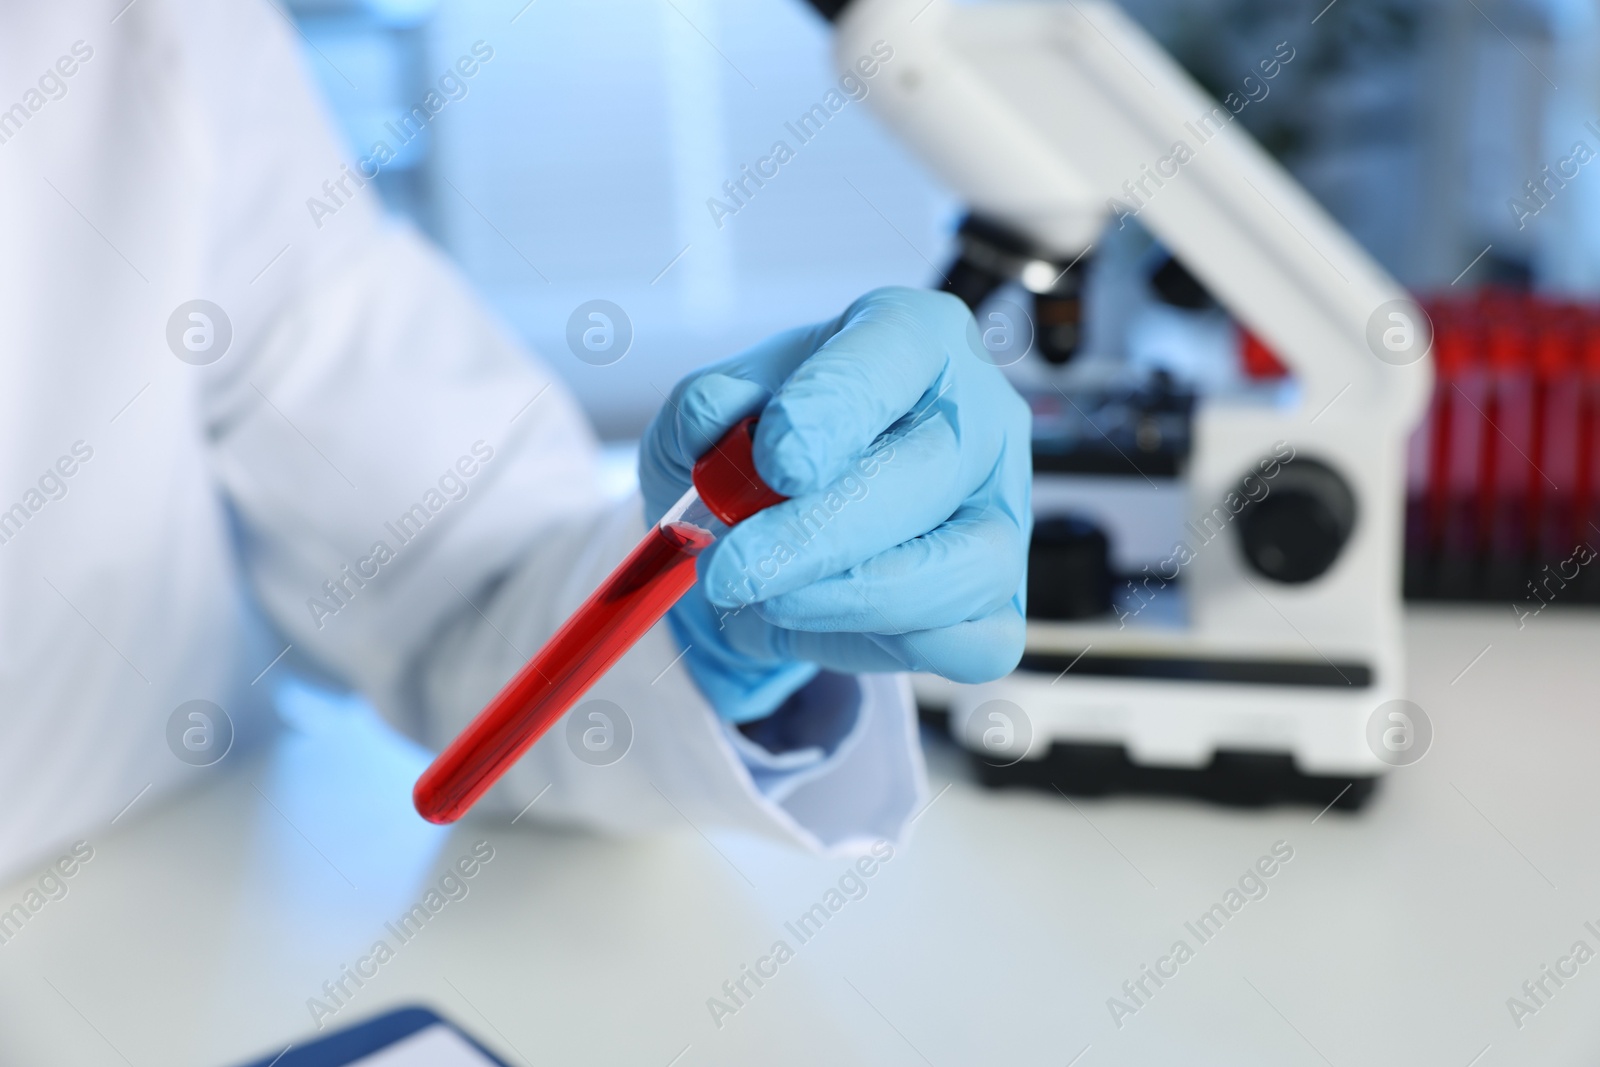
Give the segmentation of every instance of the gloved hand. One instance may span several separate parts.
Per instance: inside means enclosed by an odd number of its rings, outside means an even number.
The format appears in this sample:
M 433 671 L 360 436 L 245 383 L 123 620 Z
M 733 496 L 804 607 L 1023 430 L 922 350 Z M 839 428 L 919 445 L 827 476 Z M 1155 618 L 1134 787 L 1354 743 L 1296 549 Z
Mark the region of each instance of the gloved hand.
M 821 668 L 841 672 L 930 671 L 963 683 L 993 680 L 1015 667 L 1023 647 L 1025 571 L 1032 512 L 1029 409 L 995 367 L 980 359 L 976 323 L 957 297 L 925 290 L 890 288 L 868 293 L 835 320 L 782 333 L 680 381 L 644 436 L 639 466 L 648 522 L 654 523 L 689 488 L 692 463 L 741 417 L 760 412 L 753 452 L 756 469 L 774 490 L 793 498 L 744 520 L 698 559 L 698 582 L 668 614 L 696 682 L 723 718 L 742 723 L 769 715 Z

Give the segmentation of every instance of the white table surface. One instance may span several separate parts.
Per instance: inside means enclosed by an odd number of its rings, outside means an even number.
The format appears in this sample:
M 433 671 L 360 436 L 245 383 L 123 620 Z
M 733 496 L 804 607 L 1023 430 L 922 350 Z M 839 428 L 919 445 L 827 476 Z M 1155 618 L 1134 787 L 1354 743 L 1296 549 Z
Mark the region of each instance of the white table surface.
M 1437 737 L 1425 760 L 1394 772 L 1360 815 L 1293 807 L 1246 812 L 1169 799 L 1066 800 L 1034 792 L 984 792 L 946 748 L 929 752 L 938 798 L 919 820 L 914 840 L 718 1030 L 705 1001 L 786 933 L 783 924 L 817 901 L 848 865 L 695 830 L 628 843 L 496 821 L 437 830 L 411 815 L 408 790 L 422 757 L 352 713 L 333 714 L 250 759 L 225 759 L 196 790 L 166 802 L 141 802 L 115 824 L 87 832 L 96 855 L 0 954 L 0 1063 L 223 1067 L 303 1041 L 312 1028 L 306 1001 L 421 896 L 432 874 L 486 838 L 496 858 L 334 1018 L 340 1024 L 420 1001 L 453 1018 L 514 1064 L 1068 1065 L 1574 1065 L 1600 1062 L 1600 958 L 1589 962 L 1535 1015 L 1515 1026 L 1505 1001 L 1581 938 L 1600 951 L 1584 920 L 1600 925 L 1600 715 L 1600 615 L 1546 612 L 1518 633 L 1510 609 L 1412 611 L 1407 630 L 1412 696 L 1432 717 Z M 1247 868 L 1281 838 L 1295 858 L 1119 1030 L 1106 1001 L 1172 944 Z M 22 881 L 0 889 L 0 908 L 21 898 Z

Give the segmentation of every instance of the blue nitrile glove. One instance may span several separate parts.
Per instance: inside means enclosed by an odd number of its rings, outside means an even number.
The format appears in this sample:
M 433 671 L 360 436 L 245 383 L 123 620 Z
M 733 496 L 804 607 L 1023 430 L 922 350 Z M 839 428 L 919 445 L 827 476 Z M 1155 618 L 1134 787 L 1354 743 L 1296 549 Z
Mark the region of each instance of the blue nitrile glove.
M 995 367 L 983 361 L 974 318 L 956 297 L 926 290 L 889 288 L 866 294 L 835 320 L 781 334 L 680 381 L 641 442 L 640 475 L 648 522 L 655 523 L 689 486 L 692 465 L 728 428 L 748 414 L 761 413 L 754 443 L 755 467 L 772 488 L 792 498 L 740 523 L 699 558 L 697 583 L 668 614 L 694 679 L 723 718 L 741 723 L 769 715 L 822 668 L 840 672 L 930 671 L 964 683 L 995 679 L 1013 669 L 1022 653 L 1027 542 L 1031 528 L 1029 409 Z

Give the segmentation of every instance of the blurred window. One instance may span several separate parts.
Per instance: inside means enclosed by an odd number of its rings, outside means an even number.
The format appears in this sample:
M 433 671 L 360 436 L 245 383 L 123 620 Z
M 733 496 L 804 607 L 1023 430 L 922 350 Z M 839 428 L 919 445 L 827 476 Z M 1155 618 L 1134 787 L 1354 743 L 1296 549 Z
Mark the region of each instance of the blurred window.
M 307 56 L 358 158 L 432 90 L 445 105 L 381 179 L 386 201 L 440 241 L 514 330 L 567 378 L 606 436 L 636 436 L 678 377 L 777 330 L 835 315 L 863 291 L 884 284 L 926 285 L 945 260 L 957 205 L 883 131 L 858 99 L 826 112 L 833 77 L 826 26 L 801 0 L 542 0 L 457 0 L 440 4 L 300 3 L 294 8 L 308 41 Z M 614 301 L 632 320 L 635 338 L 625 360 L 608 367 L 587 366 L 566 349 L 566 324 L 574 309 L 593 298 Z M 492 54 L 470 78 L 448 79 L 475 46 Z M 866 86 L 867 93 L 896 73 L 892 60 Z M 821 103 L 828 120 L 799 121 Z M 781 164 L 772 154 L 780 141 L 789 152 Z

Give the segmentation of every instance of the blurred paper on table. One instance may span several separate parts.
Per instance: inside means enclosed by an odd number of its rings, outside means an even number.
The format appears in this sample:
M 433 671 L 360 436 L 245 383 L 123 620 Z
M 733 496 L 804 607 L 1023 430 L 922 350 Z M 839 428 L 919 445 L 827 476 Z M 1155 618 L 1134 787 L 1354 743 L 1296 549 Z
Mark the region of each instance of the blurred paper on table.
M 499 1067 L 496 1063 L 482 1054 L 455 1031 L 443 1024 L 435 1024 L 411 1035 L 379 1051 L 354 1062 L 350 1067 Z

